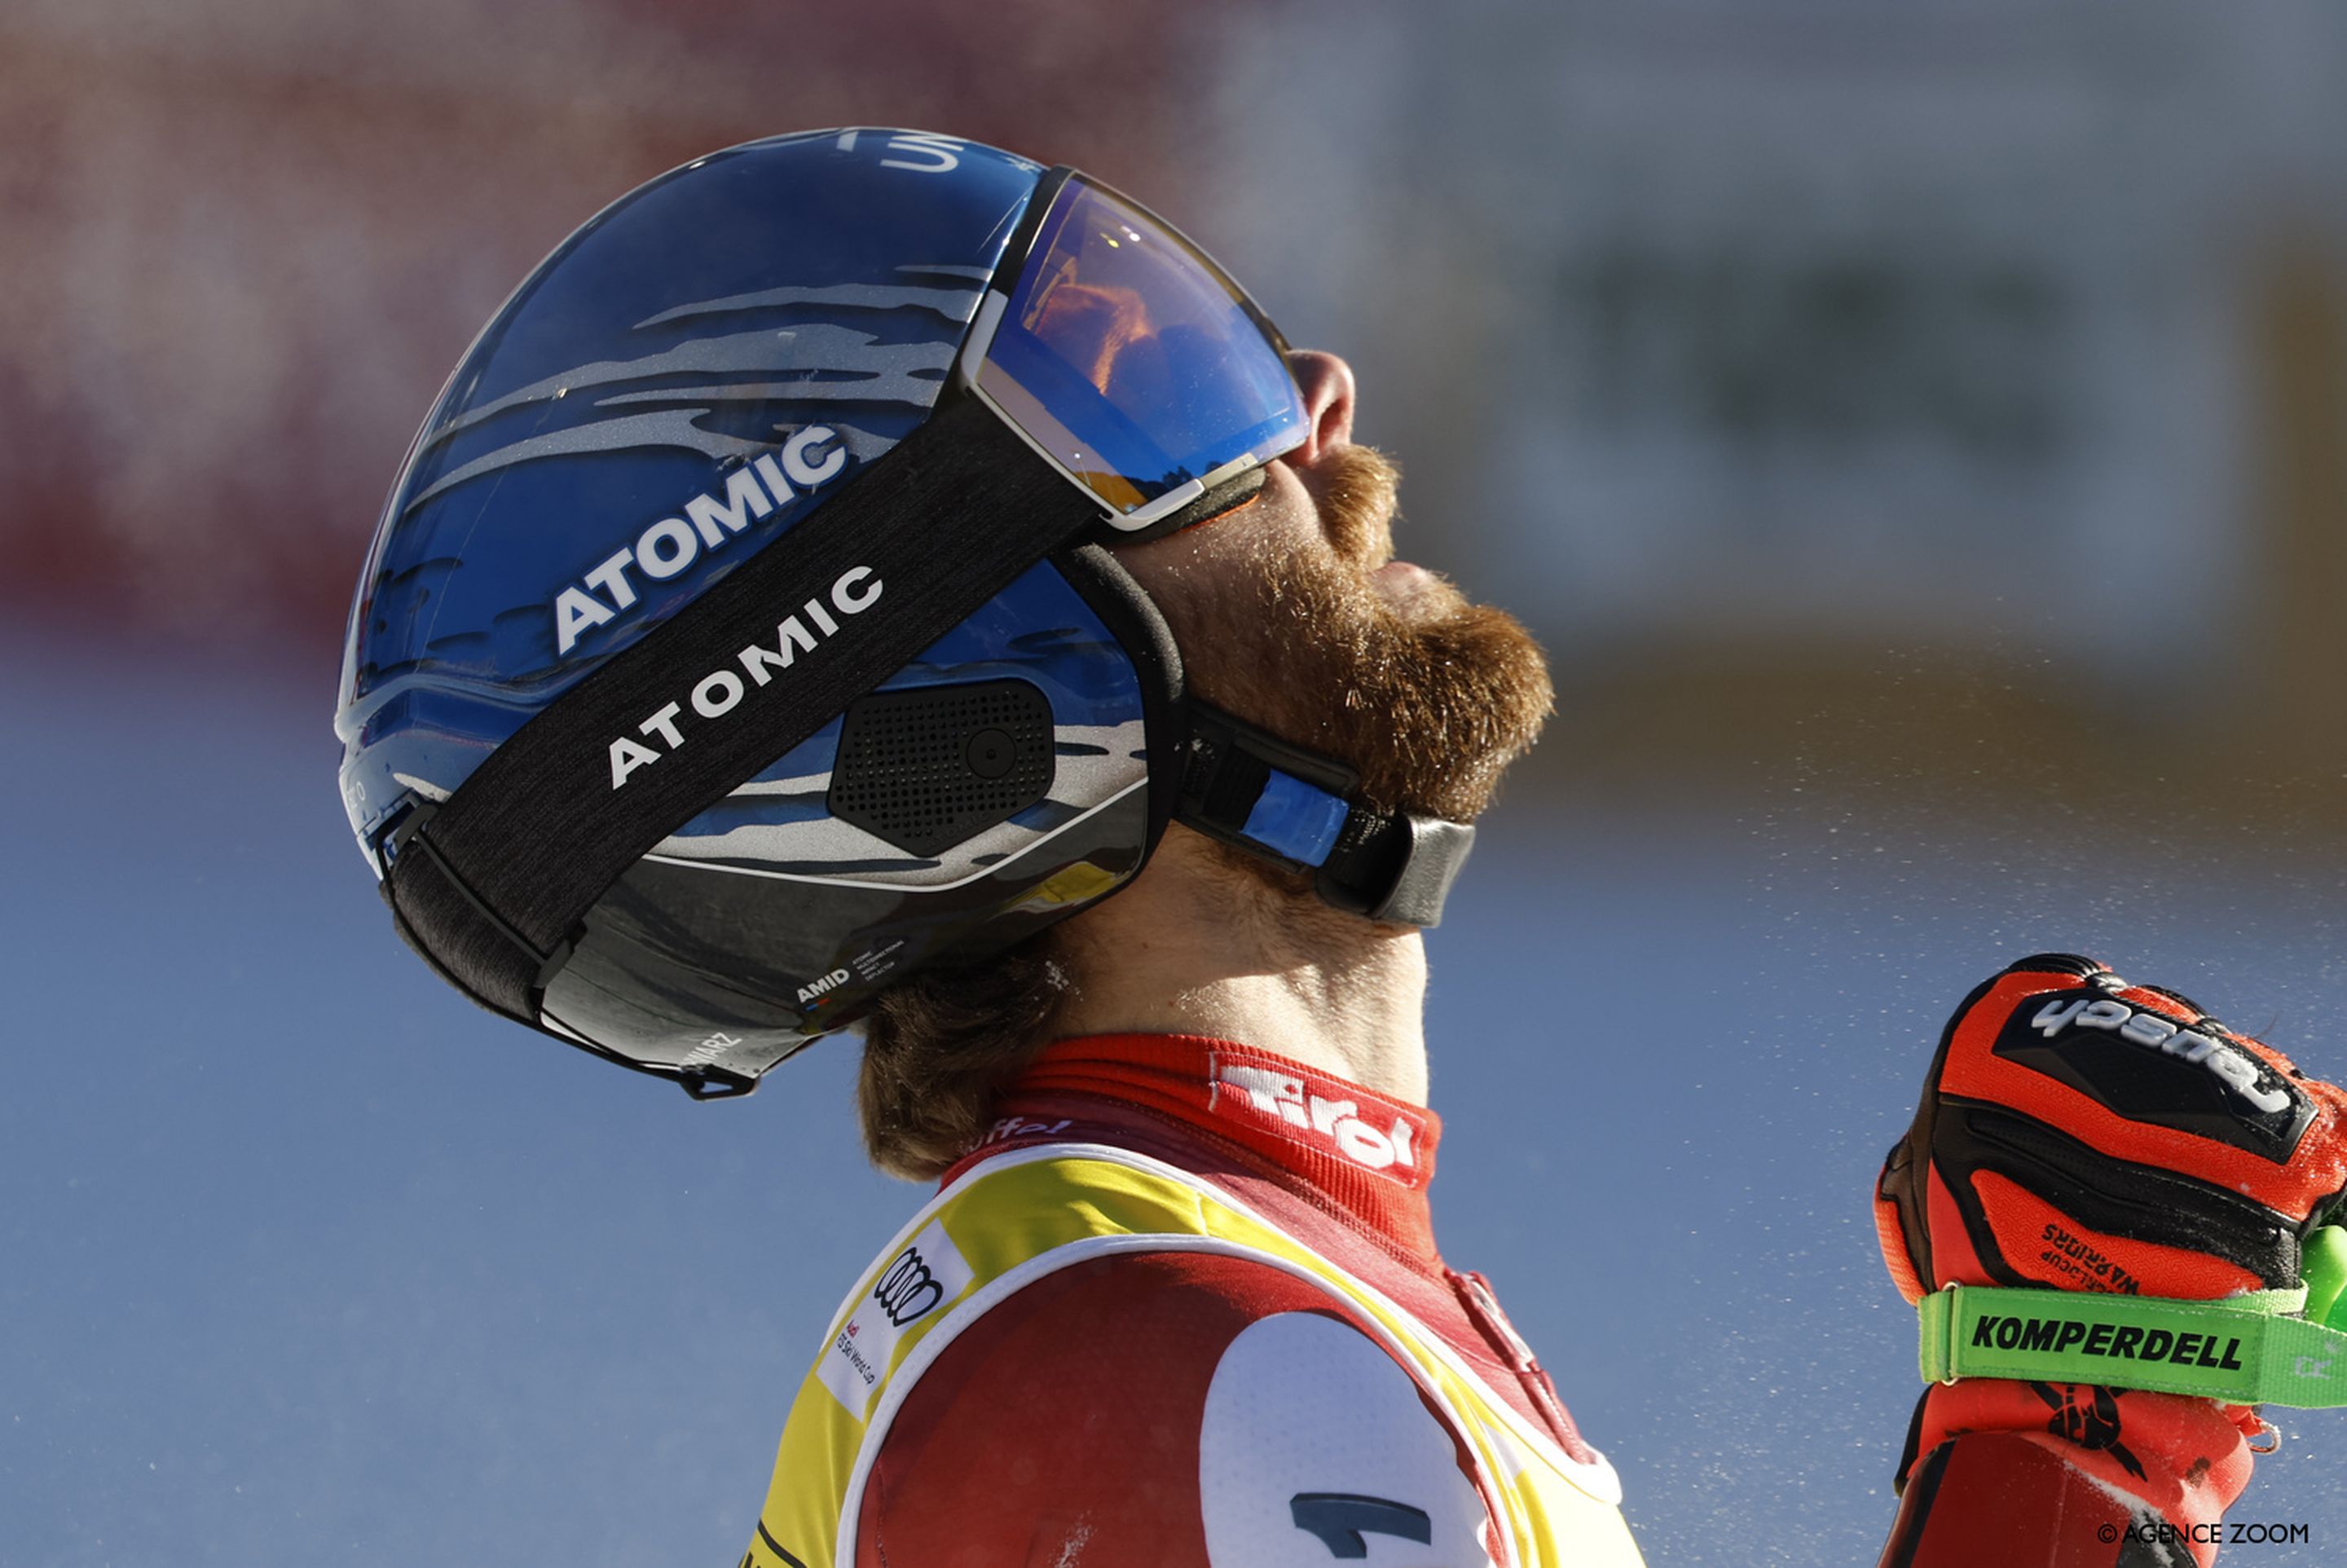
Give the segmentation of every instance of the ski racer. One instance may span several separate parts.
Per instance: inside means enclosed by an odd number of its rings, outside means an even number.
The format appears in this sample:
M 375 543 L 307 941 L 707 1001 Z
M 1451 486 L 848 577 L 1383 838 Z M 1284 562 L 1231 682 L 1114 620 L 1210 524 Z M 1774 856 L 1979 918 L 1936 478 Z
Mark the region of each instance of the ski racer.
M 1356 386 L 1341 360 L 1292 350 L 1244 290 L 1163 219 L 1092 179 L 936 133 L 854 128 L 780 138 L 711 155 L 629 194 L 559 248 L 487 325 L 425 422 L 388 503 L 354 605 L 340 709 L 345 804 L 401 936 L 449 982 L 504 1016 L 708 1098 L 741 1095 L 797 1050 L 854 1023 L 865 1032 L 859 1108 L 873 1159 L 939 1189 L 852 1286 L 794 1399 L 744 1564 L 1634 1564 L 1615 1481 L 1480 1276 L 1442 1262 L 1426 1207 L 1440 1128 L 1426 1103 L 1423 948 L 1501 772 L 1534 740 L 1551 703 L 1542 655 L 1517 622 L 1394 556 L 1395 469 L 1349 439 Z M 2336 1092 L 2170 999 L 2065 958 L 2021 966 L 1966 1003 L 1878 1200 L 1892 1273 L 1930 1314 L 1943 1285 L 2115 1289 L 2288 1306 L 2304 1247 L 2342 1187 Z M 2247 1481 L 2255 1416 L 2191 1395 L 2006 1374 L 1933 1389 L 1919 1410 L 1891 1563 L 2157 1562 L 2079 1535 L 2080 1524 L 2213 1520 Z M 2198 1058 L 2143 1047 L 2143 1018 L 2209 1045 Z M 2081 1000 L 2041 1048 L 2038 1002 Z

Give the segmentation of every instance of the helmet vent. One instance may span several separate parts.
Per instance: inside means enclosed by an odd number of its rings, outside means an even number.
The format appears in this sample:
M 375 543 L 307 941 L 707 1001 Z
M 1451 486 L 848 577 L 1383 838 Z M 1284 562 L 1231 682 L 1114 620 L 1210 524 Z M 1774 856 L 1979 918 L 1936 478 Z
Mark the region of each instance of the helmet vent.
M 1055 776 L 1054 729 L 1050 702 L 1037 687 L 1024 680 L 1006 679 L 976 683 L 869 693 L 846 710 L 827 803 L 833 815 L 915 856 L 932 856 L 1038 803 L 1048 794 Z

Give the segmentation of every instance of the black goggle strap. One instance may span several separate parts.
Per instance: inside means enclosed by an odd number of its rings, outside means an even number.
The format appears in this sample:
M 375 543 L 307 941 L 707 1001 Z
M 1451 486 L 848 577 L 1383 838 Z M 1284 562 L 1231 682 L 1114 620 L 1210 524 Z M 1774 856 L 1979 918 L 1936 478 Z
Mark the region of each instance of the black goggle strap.
M 493 752 L 446 802 L 417 812 L 388 838 L 383 893 L 405 938 L 462 991 L 493 1010 L 538 1027 L 544 988 L 568 959 L 585 917 L 630 867 L 684 823 L 750 779 L 1002 590 L 1025 569 L 1098 526 L 1101 507 L 1027 452 L 1020 438 L 975 399 L 951 399 L 876 464 L 674 616 L 583 678 Z M 651 764 L 617 771 L 614 744 L 682 733 Z M 696 707 L 721 707 L 722 714 L 695 718 Z
M 1439 923 L 1447 894 L 1472 847 L 1473 827 L 1409 812 L 1378 812 L 1358 798 L 1358 774 L 1335 760 L 1303 750 L 1194 698 L 1186 703 L 1188 729 L 1183 761 L 1184 774 L 1173 820 L 1291 869 L 1312 871 L 1320 899 L 1339 909 L 1378 921 L 1431 927 Z

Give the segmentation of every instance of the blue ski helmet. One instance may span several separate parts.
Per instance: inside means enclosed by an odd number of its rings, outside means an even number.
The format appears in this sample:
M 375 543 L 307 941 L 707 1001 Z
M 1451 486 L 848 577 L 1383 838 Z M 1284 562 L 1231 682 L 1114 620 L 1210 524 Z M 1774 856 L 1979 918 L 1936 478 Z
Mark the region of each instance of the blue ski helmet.
M 526 280 L 461 361 L 415 438 L 381 518 L 351 612 L 337 720 L 347 814 L 402 936 L 450 982 L 492 1010 L 704 1096 L 742 1092 L 806 1042 L 853 1021 L 882 989 L 930 965 L 979 961 L 1127 885 L 1174 819 L 1313 876 L 1323 898 L 1371 918 L 1431 925 L 1472 831 L 1359 801 L 1353 772 L 1184 697 L 1179 651 L 1151 602 L 1103 548 L 1219 517 L 1261 487 L 1264 464 L 1305 439 L 1309 420 L 1276 329 L 1214 262 L 1163 220 L 1082 174 L 934 133 L 848 128 L 777 138 L 712 154 L 643 185 L 588 222 Z

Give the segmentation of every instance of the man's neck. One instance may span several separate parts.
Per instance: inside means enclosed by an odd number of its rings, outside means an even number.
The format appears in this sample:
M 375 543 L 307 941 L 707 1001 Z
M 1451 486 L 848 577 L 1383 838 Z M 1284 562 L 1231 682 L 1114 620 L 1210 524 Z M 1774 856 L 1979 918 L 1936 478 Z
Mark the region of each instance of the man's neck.
M 1412 1104 L 1426 1104 L 1427 1071 L 1422 1018 L 1426 969 L 1421 935 L 1412 927 L 1375 924 L 1321 905 L 1308 891 L 1282 889 L 1235 859 L 1237 855 L 1176 825 L 1134 884 L 1061 928 L 1077 987 L 1054 1022 L 1055 1034 L 1182 1033 L 1229 1040 L 1277 1053 Z

